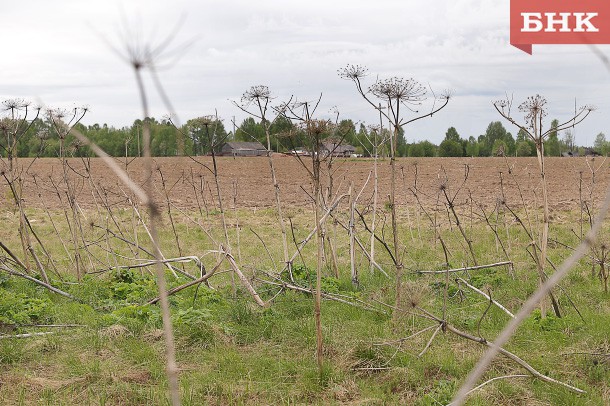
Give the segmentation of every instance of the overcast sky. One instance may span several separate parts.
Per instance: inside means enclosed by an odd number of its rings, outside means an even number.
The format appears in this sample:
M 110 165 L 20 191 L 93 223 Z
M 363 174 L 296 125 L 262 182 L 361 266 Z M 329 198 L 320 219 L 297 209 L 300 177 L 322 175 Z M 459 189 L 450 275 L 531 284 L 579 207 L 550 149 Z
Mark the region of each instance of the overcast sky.
M 425 139 L 439 144 L 449 126 L 455 126 L 462 138 L 481 135 L 491 121 L 502 120 L 490 103 L 511 94 L 517 105 L 529 95 L 540 93 L 549 100 L 549 118 L 568 119 L 575 105 L 592 104 L 599 109 L 576 130 L 576 143 L 589 146 L 600 131 L 610 135 L 608 126 L 610 73 L 587 46 L 535 45 L 533 57 L 509 45 L 509 0 L 462 0 L 294 1 L 284 0 L 260 1 L 128 0 L 30 0 L 5 4 L 0 15 L 0 32 L 4 40 L 0 68 L 0 99 L 22 97 L 51 107 L 87 105 L 92 109 L 83 122 L 87 124 L 102 123 L 119 127 L 130 124 L 142 115 L 132 69 L 108 46 L 124 47 L 124 33 L 129 31 L 130 41 L 155 46 L 165 40 L 178 23 L 180 27 L 166 53 L 157 60 L 161 81 L 181 121 L 217 111 L 230 131 L 234 115 L 238 124 L 246 117 L 230 103 L 252 85 L 268 85 L 278 102 L 294 96 L 301 100 L 314 100 L 323 94 L 318 117 L 329 117 L 335 105 L 343 118 L 374 125 L 377 115 L 357 94 L 352 83 L 338 78 L 337 70 L 349 64 L 365 65 L 371 73 L 365 83 L 393 76 L 413 78 L 439 92 L 449 88 L 454 96 L 448 107 L 433 118 L 422 120 L 405 129 L 408 142 Z M 168 112 L 149 79 L 151 114 L 159 119 Z M 599 46 L 600 50 L 610 56 L 610 45 Z M 504 123 L 514 136 L 517 130 Z

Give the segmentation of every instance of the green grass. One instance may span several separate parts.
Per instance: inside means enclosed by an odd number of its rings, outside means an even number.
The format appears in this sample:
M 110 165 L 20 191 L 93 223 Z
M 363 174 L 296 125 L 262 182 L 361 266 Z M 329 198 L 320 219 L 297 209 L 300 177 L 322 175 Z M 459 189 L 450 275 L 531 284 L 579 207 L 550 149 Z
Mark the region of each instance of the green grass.
M 203 286 L 186 289 L 170 298 L 184 405 L 335 404 L 383 405 L 388 404 L 438 405 L 448 403 L 485 348 L 452 334 L 440 332 L 425 353 L 418 357 L 434 332 L 434 328 L 398 345 L 396 341 L 435 324 L 407 313 L 398 318 L 333 301 L 323 301 L 324 369 L 319 372 L 314 355 L 316 339 L 311 295 L 287 290 L 276 296 L 277 288 L 255 281 L 256 288 L 264 299 L 276 298 L 268 308 L 259 308 L 238 283 L 234 292 L 229 274 L 224 266 L 211 281 L 213 290 Z M 6 324 L 76 324 L 80 327 L 54 328 L 52 335 L 19 339 L 0 339 L 0 398 L 3 404 L 35 404 L 66 405 L 169 404 L 164 368 L 164 348 L 159 307 L 143 304 L 157 295 L 154 278 L 147 270 L 111 271 L 83 277 L 80 283 L 44 212 L 30 210 L 29 217 L 39 219 L 36 230 L 43 236 L 56 263 L 62 265 L 61 276 L 49 273 L 55 285 L 79 298 L 77 302 L 55 295 L 27 281 L 0 273 L 0 321 Z M 575 405 L 601 405 L 610 403 L 610 358 L 583 353 L 610 353 L 610 296 L 604 293 L 599 280 L 591 275 L 590 262 L 583 260 L 568 276 L 557 293 L 564 317 L 541 317 L 539 311 L 529 317 L 506 347 L 539 371 L 588 391 L 578 396 L 561 387 L 530 378 L 517 378 L 493 382 L 471 395 L 468 405 L 558 404 Z M 420 234 L 403 223 L 400 238 L 405 242 L 406 298 L 438 316 L 443 312 L 444 276 L 419 275 L 411 271 L 422 269 L 444 269 L 445 259 L 440 244 L 423 221 Z M 491 291 L 494 298 L 515 312 L 538 285 L 535 268 L 524 248 L 529 244 L 521 228 L 512 223 L 508 229 L 509 252 L 515 264 L 514 279 L 503 266 L 458 275 L 481 289 Z M 239 210 L 241 263 L 249 277 L 256 271 L 274 272 L 282 257 L 273 210 Z M 389 257 L 377 246 L 378 258 L 392 278 L 369 272 L 367 260 L 359 253 L 360 284 L 357 289 L 350 283 L 346 233 L 338 227 L 339 279 L 325 269 L 324 290 L 375 304 L 379 301 L 394 304 L 394 279 Z M 449 322 L 462 330 L 492 340 L 508 321 L 507 316 L 478 295 L 451 282 L 446 312 Z M 183 253 L 200 255 L 209 270 L 217 260 L 210 237 L 188 219 L 175 214 Z M 472 237 L 478 262 L 482 264 L 504 260 L 487 225 L 477 222 L 465 228 Z M 440 232 L 450 250 L 450 266 L 457 267 L 472 262 L 458 231 L 442 223 Z M 306 288 L 314 276 L 311 271 L 315 258 L 313 241 L 294 265 L 296 281 Z M 519 366 L 499 356 L 484 378 L 525 373 Z M 292 209 L 297 242 L 306 237 L 312 225 L 307 211 Z M 572 246 L 577 244 L 570 222 L 553 224 L 552 237 Z M 160 234 L 166 258 L 179 255 L 167 218 Z M 202 219 L 215 240 L 222 241 L 218 213 Z M 7 226 L 0 233 L 0 239 L 19 252 L 19 237 Z M 571 253 L 564 247 L 552 245 L 548 257 L 557 265 Z M 100 261 L 112 265 L 114 260 L 98 246 L 92 246 L 89 251 Z M 130 212 L 117 210 L 116 215 L 129 238 Z M 127 245 L 113 239 L 112 250 L 133 257 Z M 52 213 L 62 235 L 67 235 L 61 212 Z M 10 334 L 50 330 L 17 326 Z M 99 240 L 100 230 L 86 229 L 86 240 Z M 167 273 L 168 284 L 175 287 L 186 280 Z M 232 227 L 229 234 L 237 258 L 236 229 Z M 104 224 L 96 213 L 90 212 L 91 222 Z M 144 245 L 147 234 L 138 229 L 138 238 Z M 572 307 L 566 293 L 582 314 L 584 322 Z M 189 262 L 184 269 L 194 274 L 198 271 Z M 227 213 L 228 221 L 234 225 L 234 212 Z M 266 247 L 249 229 L 264 237 Z M 367 234 L 359 231 L 363 243 Z M 96 270 L 105 267 L 94 262 Z M 18 218 L 6 215 L 14 223 Z

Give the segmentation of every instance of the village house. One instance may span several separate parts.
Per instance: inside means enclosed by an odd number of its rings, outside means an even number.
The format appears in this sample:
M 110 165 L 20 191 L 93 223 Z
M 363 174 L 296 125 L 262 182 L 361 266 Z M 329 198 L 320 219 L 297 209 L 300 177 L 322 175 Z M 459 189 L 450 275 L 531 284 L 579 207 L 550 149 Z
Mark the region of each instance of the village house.
M 336 144 L 327 142 L 322 144 L 320 151 L 321 156 L 326 157 L 332 154 L 332 157 L 350 157 L 355 154 L 356 148 L 350 145 Z M 289 152 L 293 155 L 304 156 L 311 156 L 312 154 L 310 150 L 305 147 L 296 147 Z
M 231 156 L 235 157 L 246 156 L 266 156 L 267 152 L 266 148 L 261 143 L 257 141 L 251 142 L 245 142 L 236 141 L 232 142 L 228 142 L 223 145 L 220 152 L 220 155 L 225 156 Z
M 322 144 L 321 150 L 321 154 L 325 156 L 331 155 L 334 157 L 349 157 L 353 154 L 355 154 L 356 148 L 348 144 L 339 144 L 328 142 Z

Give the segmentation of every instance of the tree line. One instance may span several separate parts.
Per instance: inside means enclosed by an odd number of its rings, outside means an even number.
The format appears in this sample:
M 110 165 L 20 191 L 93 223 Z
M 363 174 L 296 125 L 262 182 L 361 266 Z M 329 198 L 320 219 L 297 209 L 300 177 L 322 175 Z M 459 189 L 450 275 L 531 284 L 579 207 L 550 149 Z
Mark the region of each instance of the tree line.
M 448 129 L 442 142 L 438 145 L 426 140 L 408 143 L 402 130 L 396 139 L 396 155 L 402 157 L 468 157 L 511 156 L 536 156 L 536 145 L 520 130 L 515 138 L 498 120 L 489 124 L 484 134 L 463 138 L 453 126 Z M 218 149 L 226 141 L 258 141 L 267 146 L 264 125 L 249 116 L 233 131 L 227 131 L 222 120 L 216 119 L 213 126 L 213 140 L 198 124 L 198 118 L 189 120 L 179 127 L 168 118 L 161 119 L 147 118 L 151 133 L 151 152 L 153 156 L 209 155 L 212 146 Z M 85 125 L 79 122 L 73 127 L 113 156 L 141 156 L 143 121 L 138 119 L 132 125 L 118 128 L 104 124 Z M 56 129 L 48 118 L 42 117 L 34 119 L 27 131 L 18 140 L 14 154 L 21 157 L 59 157 L 60 139 Z M 357 126 L 350 118 L 336 122 L 334 132 L 341 134 L 342 143 L 353 145 L 359 155 L 371 156 L 376 148 L 372 145 L 376 142 L 382 146 L 376 149 L 379 155 L 389 156 L 389 142 L 382 143 L 390 138 L 389 130 L 361 123 Z M 270 124 L 271 147 L 274 152 L 286 152 L 306 144 L 299 145 L 299 129 L 287 118 L 279 117 Z M 582 147 L 575 146 L 573 134 L 568 130 L 561 135 L 553 130 L 545 143 L 545 156 L 559 156 L 566 152 L 582 152 Z M 70 133 L 63 141 L 67 156 L 83 157 L 94 155 L 88 147 L 80 144 Z M 610 144 L 603 133 L 598 133 L 594 145 L 595 151 L 603 155 L 610 153 Z M 5 157 L 7 153 L 8 138 L 4 132 L 0 131 L 0 153 Z M 556 128 L 559 122 L 553 119 L 551 126 Z

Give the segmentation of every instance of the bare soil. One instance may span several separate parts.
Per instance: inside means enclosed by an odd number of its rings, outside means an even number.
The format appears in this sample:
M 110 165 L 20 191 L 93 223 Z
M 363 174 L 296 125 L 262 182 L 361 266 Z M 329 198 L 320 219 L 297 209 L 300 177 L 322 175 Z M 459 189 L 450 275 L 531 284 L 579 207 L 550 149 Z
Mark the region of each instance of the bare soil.
M 397 181 L 398 193 L 397 202 L 402 205 L 416 205 L 413 191 L 416 185 L 421 200 L 427 205 L 434 204 L 445 188 L 458 206 L 467 203 L 471 197 L 475 203 L 492 208 L 501 198 L 514 207 L 521 207 L 521 196 L 528 207 L 538 207 L 541 203 L 540 175 L 536 158 L 404 158 L 397 161 L 398 174 Z M 599 204 L 610 182 L 609 161 L 599 157 L 593 160 L 582 158 L 547 158 L 545 162 L 550 204 L 553 210 L 579 210 L 581 199 Z M 216 209 L 216 188 L 212 172 L 212 157 L 191 157 L 155 158 L 156 168 L 154 179 L 157 201 L 161 204 L 166 201 L 166 192 L 177 207 L 188 209 L 208 208 Z M 225 208 L 232 208 L 235 201 L 237 208 L 254 207 L 271 207 L 276 204 L 267 157 L 236 158 L 221 157 L 217 159 L 221 192 Z M 75 186 L 76 201 L 82 208 L 92 208 L 103 199 L 114 205 L 127 205 L 128 190 L 98 157 L 87 160 L 69 159 L 67 173 Z M 68 204 L 67 191 L 53 185 L 62 185 L 63 172 L 60 160 L 48 158 L 34 160 L 22 158 L 18 162 L 24 169 L 24 206 L 57 208 Z M 299 161 L 292 157 L 277 154 L 273 157 L 280 186 L 282 203 L 287 207 L 309 206 L 311 185 L 307 172 Z M 331 170 L 333 174 L 332 194 L 346 193 L 351 183 L 358 192 L 367 182 L 373 167 L 373 159 L 360 159 L 334 160 Z M 388 159 L 379 161 L 380 202 L 387 201 L 390 187 L 390 163 Z M 142 158 L 128 161 L 116 159 L 136 183 L 141 185 L 145 182 Z M 13 202 L 7 185 L 1 187 L 0 203 L 4 206 Z M 364 202 L 371 197 L 373 179 L 371 175 L 360 201 Z M 324 182 L 328 188 L 328 167 L 324 172 Z M 593 184 L 592 169 L 598 167 Z

